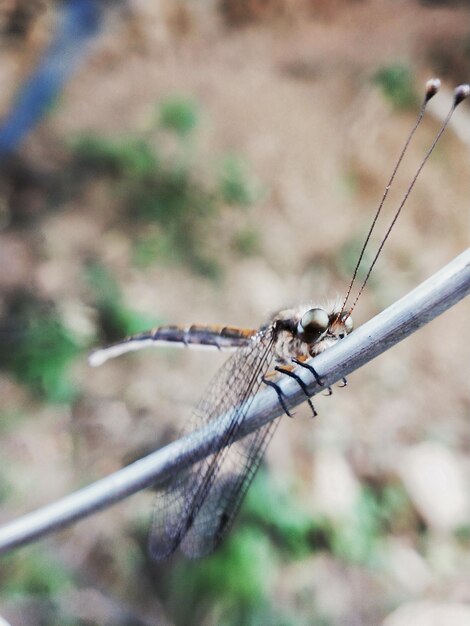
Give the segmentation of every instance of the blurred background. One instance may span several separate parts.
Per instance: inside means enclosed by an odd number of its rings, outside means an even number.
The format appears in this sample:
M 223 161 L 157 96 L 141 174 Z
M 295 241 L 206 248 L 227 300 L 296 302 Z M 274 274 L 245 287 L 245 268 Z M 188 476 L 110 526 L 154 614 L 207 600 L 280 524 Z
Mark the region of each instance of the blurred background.
M 0 13 L 0 522 L 7 522 L 106 475 L 173 439 L 223 358 L 218 354 L 162 349 L 132 354 L 90 371 L 86 354 L 94 347 L 160 323 L 218 323 L 256 328 L 275 310 L 301 302 L 318 302 L 344 294 L 373 213 L 418 109 L 425 80 L 437 74 L 444 82 L 403 164 L 385 214 L 390 218 L 450 104 L 454 85 L 470 81 L 470 10 L 467 2 L 372 0 L 1 0 Z M 307 408 L 282 421 L 229 539 L 212 557 L 192 562 L 178 556 L 165 563 L 153 563 L 145 550 L 154 494 L 145 491 L 56 535 L 11 553 L 0 560 L 0 615 L 16 626 L 154 625 L 393 626 L 420 624 L 470 624 L 470 478 L 469 303 L 465 301 L 348 379 L 349 386 L 315 402 L 320 415 L 312 422 Z M 417 285 L 470 244 L 470 112 L 465 102 L 422 175 L 354 315 L 357 326 Z M 385 216 L 378 226 L 369 260 L 387 225 Z

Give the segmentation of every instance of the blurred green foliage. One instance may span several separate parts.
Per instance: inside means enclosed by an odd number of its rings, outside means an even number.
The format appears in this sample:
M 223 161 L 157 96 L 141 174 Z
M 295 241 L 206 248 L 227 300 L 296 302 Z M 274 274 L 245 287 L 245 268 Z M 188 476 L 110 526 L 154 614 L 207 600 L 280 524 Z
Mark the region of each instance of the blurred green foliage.
M 342 560 L 348 562 L 369 565 L 373 565 L 372 561 L 377 553 L 377 545 L 380 534 L 380 509 L 372 493 L 367 490 L 363 490 L 356 509 L 351 517 L 340 523 L 331 524 L 328 533 L 330 540 L 332 553 Z
M 247 207 L 254 203 L 259 197 L 261 193 L 259 187 L 250 179 L 247 164 L 239 157 L 235 155 L 230 155 L 223 158 L 221 169 L 219 175 L 219 187 L 221 196 L 224 202 L 228 204 L 243 207 Z
M 275 556 L 267 539 L 251 528 L 246 527 L 227 541 L 214 555 L 198 562 L 179 561 L 171 573 L 169 584 L 172 591 L 168 606 L 177 626 L 192 623 L 206 623 L 210 615 L 217 615 L 217 623 L 229 625 L 242 624 L 255 624 L 254 618 L 259 616 L 260 608 L 266 610 L 275 572 Z
M 6 477 L 6 473 L 5 469 L 0 464 L 0 505 L 7 502 L 9 497 L 13 490 L 12 485 Z M 3 416 L 0 416 L 0 422 L 1 420 Z
M 13 597 L 18 598 L 35 595 L 46 596 L 52 596 L 71 586 L 73 581 L 67 569 L 52 559 L 50 553 L 45 553 L 38 547 L 31 547 L 26 551 L 3 558 L 0 573 L 0 597 Z
M 342 561 L 364 565 L 371 568 L 378 567 L 381 552 L 379 548 L 383 538 L 387 535 L 390 528 L 402 528 L 400 521 L 403 517 L 409 520 L 409 501 L 403 489 L 399 486 L 386 483 L 379 488 L 363 487 L 355 509 L 352 515 L 343 521 L 334 523 L 326 521 L 325 533 L 329 538 L 331 552 Z
M 274 486 L 266 471 L 261 470 L 248 491 L 242 513 L 242 520 L 251 524 L 263 535 L 269 536 L 279 552 L 287 557 L 301 558 L 311 551 L 312 537 L 318 529 L 315 521 L 299 506 L 298 501 L 289 490 Z
M 286 564 L 311 558 L 322 551 L 330 552 L 340 563 L 359 565 L 374 571 L 381 569 L 382 541 L 393 531 L 402 532 L 408 524 L 414 525 L 416 520 L 410 513 L 410 503 L 400 484 L 388 483 L 364 487 L 351 514 L 343 519 L 330 519 L 323 515 L 315 516 L 303 509 L 295 492 L 286 484 L 282 486 L 276 484 L 262 467 L 248 492 L 235 528 L 216 552 L 205 559 L 194 561 L 178 559 L 170 569 L 165 565 L 156 565 L 162 572 L 157 587 L 164 603 L 177 626 L 190 623 L 221 624 L 228 626 L 255 624 L 271 625 L 327 624 L 319 614 L 314 617 L 315 621 L 305 621 L 302 616 L 276 604 L 275 591 Z
M 52 304 L 42 302 L 27 294 L 19 294 L 9 302 L 0 326 L 0 332 L 2 340 L 2 349 L 0 353 L 0 367 L 12 373 L 18 381 L 26 385 L 37 395 L 51 402 L 68 402 L 77 394 L 65 373 L 73 360 L 81 351 L 79 343 L 70 330 L 64 326 L 56 309 Z
M 56 306 L 52 303 L 39 300 L 32 295 L 25 292 L 17 294 L 9 300 L 0 323 L 0 333 L 2 348 L 0 352 L 0 367 L 10 373 L 21 383 L 30 389 L 38 398 L 51 402 L 72 402 L 80 392 L 67 377 L 67 370 L 76 357 L 82 354 L 86 347 L 62 321 Z M 98 325 L 103 341 L 111 342 L 149 327 L 155 323 L 155 319 L 136 312 L 124 304 L 117 282 L 109 271 L 100 263 L 89 263 L 85 268 L 85 276 L 90 289 L 93 305 L 98 315 Z M 1 424 L 7 425 L 13 420 L 6 415 Z
M 232 246 L 236 253 L 243 257 L 253 256 L 261 252 L 261 244 L 259 234 L 257 230 L 250 227 L 239 229 L 239 231 L 234 235 L 232 242 Z
M 156 156 L 147 142 L 143 139 L 132 137 L 113 139 L 88 135 L 83 135 L 74 141 L 73 146 L 74 155 L 80 165 L 97 173 L 119 176 L 124 172 L 130 179 L 144 177 L 154 170 L 157 166 Z
M 402 64 L 395 64 L 386 66 L 377 71 L 373 77 L 373 82 L 381 88 L 383 94 L 391 103 L 397 109 L 406 109 L 415 107 L 418 103 L 418 99 L 415 92 L 413 79 L 410 68 Z
M 162 103 L 158 112 L 158 116 L 159 125 L 163 128 L 172 131 L 181 137 L 188 137 L 196 127 L 199 121 L 198 108 L 198 104 L 194 101 L 181 96 L 173 96 Z
M 93 304 L 98 316 L 98 325 L 104 340 L 108 342 L 119 340 L 128 335 L 134 334 L 145 328 L 155 325 L 155 319 L 149 317 L 136 312 L 129 308 L 124 304 L 120 290 L 116 281 L 111 272 L 100 263 L 95 262 L 88 264 L 85 270 L 87 281 L 91 288 Z
M 14 431 L 18 424 L 18 420 L 22 418 L 24 414 L 21 410 L 2 410 L 0 413 L 0 435 L 4 435 L 9 433 L 10 431 Z M 1 470 L 0 466 L 0 482 L 2 477 Z M 1 486 L 0 491 L 1 493 Z
M 118 204 L 119 212 L 115 223 L 136 239 L 134 259 L 139 266 L 146 266 L 156 261 L 187 265 L 196 273 L 218 279 L 221 270 L 214 247 L 210 242 L 217 219 L 225 206 L 247 207 L 257 198 L 258 192 L 249 175 L 247 166 L 239 159 L 233 156 L 224 159 L 219 174 L 215 173 L 212 182 L 208 182 L 196 166 L 192 144 L 185 140 L 193 134 L 198 122 L 197 104 L 175 97 L 162 103 L 157 113 L 158 125 L 150 130 L 145 137 L 130 137 L 115 139 L 93 136 L 82 136 L 75 141 L 72 148 L 77 166 L 91 175 L 109 177 L 111 184 L 110 190 Z M 168 132 L 173 139 L 169 146 L 164 134 Z
M 37 547 L 30 547 L 26 551 L 2 558 L 2 566 L 0 570 L 0 600 L 4 599 L 7 605 L 13 602 L 22 607 L 26 615 L 30 614 L 34 615 L 34 623 L 40 626 L 84 626 L 84 622 L 77 618 L 66 614 L 67 607 L 63 601 L 64 596 L 74 585 L 74 580 L 67 567 L 56 560 L 51 559 L 50 552 L 46 553 Z
M 299 617 L 279 604 L 273 603 L 273 594 L 279 579 L 282 563 L 308 556 L 312 551 L 312 537 L 317 529 L 314 520 L 299 506 L 296 498 L 286 489 L 274 485 L 267 472 L 262 467 L 248 492 L 236 528 L 228 535 L 227 539 L 215 553 L 204 559 L 193 562 L 179 559 L 170 571 L 165 567 L 165 581 L 166 589 L 164 601 L 168 607 L 172 618 L 178 626 L 190 623 L 215 623 L 226 626 L 267 625 L 277 626 L 281 625 L 294 626 L 304 623 Z
M 340 274 L 347 279 L 351 279 L 361 251 L 364 243 L 364 234 L 357 235 L 359 236 L 354 236 L 343 245 L 339 247 L 334 259 L 336 267 Z M 370 242 L 364 253 L 361 263 L 358 269 L 357 276 L 357 281 L 363 281 L 366 276 L 375 252 L 374 243 Z M 372 273 L 369 281 L 370 289 L 374 289 L 374 274 Z
M 353 197 L 357 195 L 359 190 L 359 177 L 353 166 L 348 168 L 337 179 L 336 183 L 335 188 L 338 192 L 348 200 Z

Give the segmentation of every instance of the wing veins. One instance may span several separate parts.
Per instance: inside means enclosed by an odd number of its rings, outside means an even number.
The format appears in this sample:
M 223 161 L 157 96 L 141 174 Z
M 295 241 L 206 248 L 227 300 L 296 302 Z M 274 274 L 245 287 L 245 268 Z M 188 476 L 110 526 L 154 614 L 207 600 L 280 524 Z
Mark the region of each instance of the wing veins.
M 162 523 L 157 520 L 158 509 L 155 514 L 150 548 L 157 558 L 162 558 L 172 553 L 184 539 L 193 526 L 204 503 L 220 472 L 230 446 L 255 396 L 252 392 L 258 389 L 261 384 L 262 374 L 269 365 L 273 343 L 272 328 L 270 327 L 255 336 L 253 345 L 239 350 L 222 368 L 209 387 L 189 422 L 190 427 L 203 425 L 220 414 L 228 413 L 229 422 L 222 433 L 220 447 L 217 452 L 196 464 L 167 488 L 161 496 L 166 515 Z M 229 383 L 243 385 L 241 394 L 228 396 L 226 392 Z M 251 372 L 247 382 L 245 376 L 247 369 Z M 175 519 L 171 519 L 172 512 Z

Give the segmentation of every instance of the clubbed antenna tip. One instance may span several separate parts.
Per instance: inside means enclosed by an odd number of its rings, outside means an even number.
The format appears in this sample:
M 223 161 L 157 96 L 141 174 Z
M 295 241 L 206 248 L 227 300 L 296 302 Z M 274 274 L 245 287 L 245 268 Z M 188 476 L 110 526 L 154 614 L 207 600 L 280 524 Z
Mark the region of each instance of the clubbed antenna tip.
M 435 137 L 430 147 L 427 151 L 412 180 L 399 206 L 370 266 L 365 278 L 354 301 L 347 314 L 348 318 L 360 297 L 367 283 L 371 273 L 394 226 L 423 168 L 433 151 L 441 136 L 447 127 L 457 106 L 470 95 L 470 85 L 463 84 L 456 87 L 454 94 L 454 98 L 453 103 L 441 127 Z M 364 251 L 369 239 L 388 192 L 388 190 L 410 141 L 419 125 L 424 114 L 427 102 L 438 92 L 441 83 L 439 79 L 434 78 L 427 81 L 425 92 L 425 97 L 417 120 L 407 140 L 399 158 L 375 216 L 363 247 L 350 284 L 342 309 L 343 311 L 350 294 Z
M 457 86 L 454 92 L 454 108 L 458 105 L 470 95 L 470 85 L 466 84 L 462 84 L 462 85 Z
M 363 258 L 364 253 L 383 207 L 385 201 L 388 195 L 389 191 L 399 167 L 411 141 L 423 118 L 427 104 L 432 97 L 437 94 L 441 86 L 441 81 L 437 78 L 432 78 L 427 81 L 425 87 L 425 95 L 417 118 L 415 124 L 411 130 L 396 163 L 391 176 L 386 186 L 381 200 L 377 209 L 357 262 L 342 307 L 341 314 L 345 308 L 357 276 L 358 270 Z M 353 305 L 349 310 L 347 317 L 351 313 L 365 285 L 366 280 L 362 286 L 356 299 Z M 372 270 L 373 264 L 368 273 Z
M 425 91 L 425 101 L 427 102 L 435 95 L 436 95 L 439 90 L 441 86 L 441 81 L 437 78 L 432 78 L 426 82 Z

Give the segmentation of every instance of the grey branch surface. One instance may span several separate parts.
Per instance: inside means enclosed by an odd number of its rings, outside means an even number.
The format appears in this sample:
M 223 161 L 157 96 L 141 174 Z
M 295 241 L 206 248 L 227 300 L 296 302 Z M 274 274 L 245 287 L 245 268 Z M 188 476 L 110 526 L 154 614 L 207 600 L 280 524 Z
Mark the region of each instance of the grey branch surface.
M 135 493 L 182 471 L 192 463 L 215 451 L 217 446 L 219 428 L 224 419 L 223 414 L 205 427 L 178 440 L 99 481 L 38 510 L 12 521 L 0 528 L 0 554 L 17 547 L 31 542 L 114 504 Z M 448 309 L 470 293 L 470 248 L 407 295 L 311 361 L 326 385 L 331 385 L 381 354 Z M 275 390 L 266 387 L 256 397 L 239 434 L 239 439 L 282 414 Z M 305 397 L 297 382 L 284 376 L 279 383 L 289 409 L 305 402 Z M 324 388 L 317 385 L 305 368 L 298 368 L 296 372 L 305 381 L 312 396 Z

